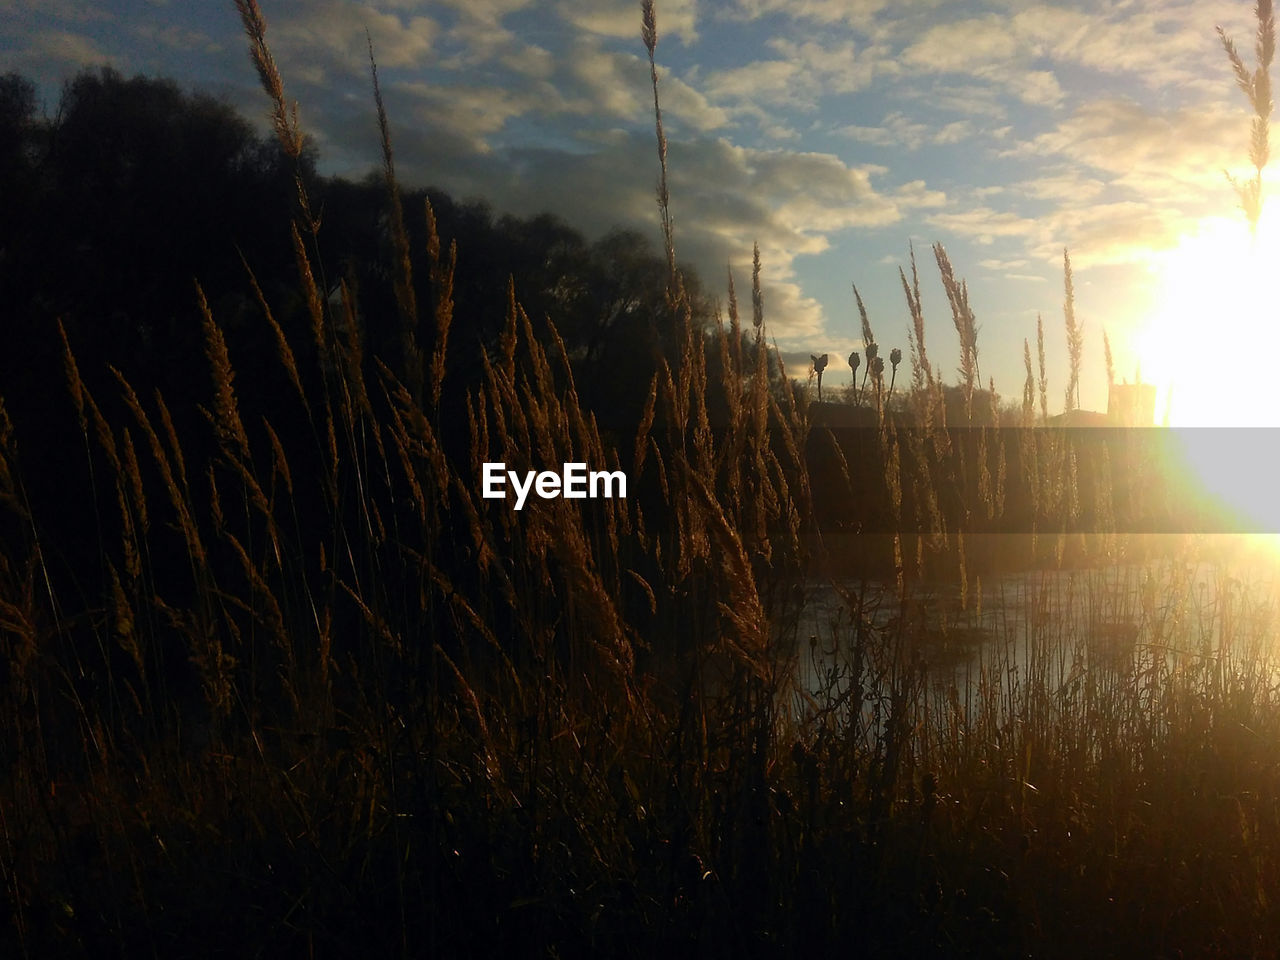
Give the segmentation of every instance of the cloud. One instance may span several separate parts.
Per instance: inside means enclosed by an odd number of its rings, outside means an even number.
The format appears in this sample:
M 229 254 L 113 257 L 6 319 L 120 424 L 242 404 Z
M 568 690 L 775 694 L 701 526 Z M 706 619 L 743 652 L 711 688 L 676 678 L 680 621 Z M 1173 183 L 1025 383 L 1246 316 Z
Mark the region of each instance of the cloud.
M 838 128 L 833 132 L 864 143 L 882 147 L 904 147 L 909 150 L 914 150 L 924 145 L 929 139 L 930 129 L 928 125 L 917 121 L 911 121 L 902 113 L 896 112 L 885 116 L 879 126 L 869 126 L 850 124 Z
M 926 219 L 930 225 L 947 232 L 969 238 L 982 245 L 992 244 L 998 238 L 1018 238 L 1029 239 L 1038 237 L 1045 231 L 1042 222 L 1036 219 L 1024 217 L 1010 211 L 998 211 L 989 207 L 981 206 L 964 210 L 933 214 Z
M 1164 88 L 1196 79 L 1207 50 L 1217 48 L 1210 27 L 1223 19 L 1214 16 L 1208 5 L 1191 3 L 1144 7 L 1135 5 L 1123 11 L 1091 14 L 1079 9 L 1040 4 L 1018 10 L 1006 27 L 1031 56 L 1049 58 L 1058 63 L 1079 65 L 1108 75 L 1129 74 L 1139 83 L 1153 89 Z
M 447 70 L 473 69 L 490 64 L 499 64 L 517 75 L 546 80 L 555 70 L 556 58 L 552 52 L 537 44 L 527 42 L 503 24 L 506 17 L 530 7 L 532 0 L 438 0 L 439 6 L 453 8 L 453 21 L 441 33 L 432 66 Z M 413 10 L 419 5 L 413 0 L 383 0 L 383 5 L 396 9 Z
M 902 63 L 914 72 L 929 74 L 962 74 L 988 82 L 1030 104 L 1053 105 L 1062 102 L 1063 94 L 1055 68 L 1082 68 L 1112 77 L 1124 75 L 1146 89 L 1161 90 L 1203 82 L 1202 67 L 1209 51 L 1218 49 L 1209 26 L 1224 19 L 1214 13 L 1232 15 L 1228 22 L 1239 23 L 1238 11 L 1220 5 L 1217 11 L 1202 3 L 1168 3 L 1160 5 L 1115 4 L 1063 6 L 1043 3 L 1031 5 L 1009 3 L 1009 10 L 934 24 L 902 50 Z
M 502 129 L 510 119 L 524 115 L 534 109 L 539 102 L 535 91 L 510 91 L 497 88 L 457 85 L 433 85 L 398 82 L 394 87 L 401 96 L 410 100 L 412 115 L 419 121 L 443 128 L 449 133 L 470 144 L 475 153 L 488 153 L 491 148 L 487 138 Z
M 73 0 L 0 0 L 0 12 L 13 22 L 33 22 L 38 18 L 51 19 L 67 23 L 78 23 L 110 21 L 115 20 L 115 15 L 98 7 Z
M 1011 189 L 1032 198 L 1075 203 L 1094 200 L 1102 194 L 1107 186 L 1104 182 L 1080 170 L 1068 168 L 1055 173 L 1047 173 L 1025 181 L 1012 185 Z
M 189 52 L 202 49 L 211 52 L 221 51 L 221 45 L 215 42 L 212 37 L 202 31 L 185 28 L 177 24 L 167 24 L 151 21 L 134 26 L 132 33 L 150 44 L 155 44 L 170 48 L 176 51 Z
M 884 168 L 851 166 L 830 154 L 742 147 L 722 138 L 673 139 L 669 146 L 670 191 L 678 258 L 695 266 L 710 291 L 722 289 L 726 265 L 732 265 L 740 287 L 749 280 L 752 245 L 760 245 L 769 325 L 780 343 L 813 338 L 826 323 L 822 305 L 806 292 L 796 277 L 796 259 L 828 250 L 835 235 L 850 228 L 898 223 L 909 204 L 934 201 L 923 184 L 913 184 L 900 196 L 879 191 L 874 182 Z M 589 153 L 526 147 L 475 158 L 453 128 L 443 146 L 429 124 L 436 123 L 427 111 L 422 122 L 397 135 L 398 156 L 432 157 L 432 162 L 401 166 L 405 182 L 432 183 L 465 197 L 480 183 L 495 208 L 523 215 L 554 209 L 590 237 L 619 226 L 635 229 L 657 241 L 659 234 L 654 190 L 657 162 L 651 133 L 619 130 L 599 139 Z
M 1055 74 L 1047 70 L 1002 70 L 994 67 L 990 72 L 979 72 L 978 76 L 987 76 L 1010 87 L 1017 97 L 1025 103 L 1033 105 L 1052 106 L 1061 102 L 1064 98 L 1064 94 Z
M 1085 0 L 1077 2 L 890 0 L 730 0 L 718 5 L 660 0 L 658 62 L 678 255 L 697 266 L 709 290 L 721 290 L 726 264 L 733 264 L 741 289 L 749 283 L 752 242 L 761 243 L 768 319 L 785 350 L 832 350 L 817 277 L 855 230 L 870 263 L 885 251 L 876 232 L 961 243 L 984 257 L 978 284 L 1054 276 L 1067 245 L 1078 271 L 1116 263 L 1136 277 L 1150 252 L 1169 246 L 1209 203 L 1235 206 L 1221 168 L 1239 170 L 1246 160 L 1249 117 L 1211 28 L 1221 21 L 1248 55 L 1253 36 L 1249 5 L 1236 0 Z M 369 89 L 365 29 L 372 33 L 403 180 L 489 200 L 495 209 L 521 214 L 556 210 L 590 236 L 624 225 L 657 239 L 652 99 L 636 0 L 311 0 L 297 0 L 271 13 L 270 36 L 290 95 L 301 102 L 304 125 L 320 144 L 325 171 L 357 176 L 375 165 L 377 138 Z M 224 87 L 259 120 L 265 111 L 233 16 L 195 15 L 195 6 L 142 7 L 146 17 L 95 22 L 87 18 L 127 7 L 56 0 L 0 0 L 0 38 L 13 68 L 37 71 L 44 89 L 56 90 L 57 72 L 106 61 Z M 885 167 L 859 165 L 845 158 L 872 152 L 856 144 L 872 144 Z M 1008 311 L 1025 313 L 1028 284 L 1016 283 Z M 868 283 L 868 302 L 887 294 Z M 218 43 L 238 56 L 209 55 Z
M 895 74 L 899 71 L 888 48 L 875 45 L 863 45 L 860 49 L 851 39 L 826 43 L 809 40 L 799 42 L 777 36 L 767 44 L 784 58 L 797 64 L 806 74 L 811 82 L 818 86 L 827 94 L 839 94 L 856 92 L 868 88 L 877 75 Z
M 95 39 L 87 35 L 64 30 L 42 30 L 31 38 L 26 48 L 16 59 L 24 66 L 37 66 L 46 72 L 51 64 L 57 64 L 72 70 L 109 63 L 118 64 L 120 58 L 111 56 Z
M 641 30 L 641 17 L 640 4 L 631 0 L 559 0 L 554 7 L 555 11 L 575 29 L 607 37 L 635 40 L 638 46 Z M 696 10 L 694 0 L 670 0 L 656 5 L 659 50 L 666 38 L 677 38 L 686 45 L 698 40 Z
M 443 6 L 452 7 L 469 19 L 478 22 L 498 24 L 508 15 L 527 8 L 531 5 L 532 0 L 437 0 Z M 413 0 L 400 0 L 387 5 L 399 8 L 412 9 L 419 5 Z
M 1057 210 L 1044 221 L 1045 230 L 1040 243 L 1031 252 L 1045 261 L 1060 260 L 1063 246 L 1069 247 L 1073 266 L 1077 269 L 1110 264 L 1147 264 L 1154 251 L 1165 250 L 1175 243 L 1180 232 L 1188 229 L 1194 221 L 1174 211 L 1160 209 L 1149 204 L 1132 201 L 1122 201 L 1113 203 L 1082 205 Z
M 988 269 L 998 271 L 1002 271 L 1021 268 L 1027 266 L 1029 262 L 1026 258 L 1014 258 L 1008 259 L 992 258 L 979 261 L 979 266 Z
M 438 21 L 426 16 L 403 16 L 398 13 L 381 11 L 371 2 L 354 3 L 349 0 L 318 0 L 291 10 L 291 14 L 269 21 L 269 39 L 284 73 L 297 73 L 297 68 L 318 82 L 325 82 L 330 71 L 345 76 L 367 72 L 369 39 L 380 69 L 415 68 L 431 65 L 433 52 L 440 33 Z
M 948 200 L 946 194 L 941 191 L 929 189 L 925 181 L 921 180 L 914 180 L 900 186 L 893 195 L 896 202 L 905 207 L 914 208 L 939 207 L 947 205 Z
M 553 78 L 554 92 L 549 89 L 543 92 L 542 111 L 548 114 L 561 112 L 587 118 L 597 125 L 602 113 L 614 121 L 626 122 L 639 128 L 651 126 L 653 108 L 648 61 L 635 54 L 605 49 L 596 37 L 580 37 L 574 42 Z M 732 121 L 729 112 L 711 103 L 701 91 L 659 67 L 659 86 L 664 120 L 670 136 L 684 128 L 700 133 L 726 126 Z
M 527 76 L 517 83 L 460 83 L 448 76 L 432 81 L 383 81 L 388 98 L 388 112 L 393 118 L 408 115 L 419 125 L 446 137 L 460 149 L 463 145 L 478 155 L 494 150 L 495 136 L 504 131 L 511 120 L 527 116 L 539 116 L 559 140 L 607 141 L 608 124 L 647 130 L 652 121 L 652 103 L 647 94 L 648 64 L 636 55 L 605 50 L 594 37 L 579 38 L 569 55 L 559 60 L 550 76 Z M 663 111 L 669 135 L 685 130 L 701 134 L 727 125 L 730 119 L 726 111 L 709 103 L 698 90 L 674 76 L 662 80 Z M 332 98 L 332 88 L 318 90 L 318 94 Z
M 816 107 L 815 94 L 817 88 L 812 79 L 804 76 L 801 65 L 796 61 L 781 59 L 755 61 L 741 66 L 714 71 L 706 77 L 704 85 L 709 97 L 717 101 L 735 101 L 756 104 L 765 103 L 775 106 L 794 107 L 810 111 Z
M 991 86 L 969 83 L 955 84 L 935 81 L 931 83 L 917 81 L 902 90 L 903 98 L 923 102 L 931 110 L 943 114 L 959 115 L 968 118 L 984 117 L 993 120 L 1004 120 L 1009 115 L 1008 107 L 1000 100 L 1000 92 Z M 993 135 L 998 135 L 997 131 L 992 131 Z
M 502 51 L 499 56 L 501 64 L 516 73 L 533 79 L 548 80 L 554 72 L 556 64 L 556 58 L 550 51 L 531 44 L 525 44 Z
M 973 136 L 975 132 L 974 124 L 968 120 L 961 120 L 946 124 L 933 135 L 933 142 L 937 144 L 942 145 L 958 143 Z
M 928 223 L 938 229 L 984 246 L 990 246 L 999 241 L 1019 241 L 1026 257 L 988 258 L 982 262 L 992 269 L 1004 269 L 1021 260 L 1060 263 L 1063 247 L 1070 249 L 1073 264 L 1078 270 L 1104 265 L 1148 263 L 1154 251 L 1166 249 L 1196 221 L 1194 217 L 1146 203 L 1130 200 L 1107 203 L 1085 202 L 1061 206 L 1035 217 L 1024 216 L 1011 210 L 998 210 L 982 206 L 964 210 L 950 210 L 929 215 Z
M 987 245 L 1000 238 L 1019 239 L 1032 258 L 1052 260 L 1067 246 L 1078 269 L 1109 264 L 1146 264 L 1154 253 L 1174 245 L 1181 233 L 1191 229 L 1209 205 L 1233 202 L 1221 170 L 1240 167 L 1244 159 L 1244 135 L 1248 125 L 1239 117 L 1194 104 L 1160 109 L 1120 96 L 1084 102 L 1043 132 L 1001 154 L 1008 161 L 1051 160 L 1053 165 L 1004 189 L 1008 207 L 1000 212 L 982 204 L 966 211 L 946 210 L 930 218 L 930 223 Z M 1049 203 L 1034 218 L 1023 214 L 1019 198 Z
M 832 132 L 862 142 L 883 147 L 900 147 L 910 150 L 916 150 L 926 145 L 947 145 L 957 143 L 974 135 L 975 127 L 970 120 L 955 121 L 939 126 L 910 119 L 903 112 L 895 111 L 885 116 L 879 126 L 843 125 Z
M 890 6 L 888 0 L 736 0 L 732 13 L 738 19 L 754 20 L 773 14 L 783 14 L 793 19 L 826 25 L 843 24 L 855 27 L 865 27 L 871 25 L 882 12 Z
M 961 74 L 985 81 L 1028 104 L 1053 105 L 1063 100 L 1063 91 L 1053 71 L 1030 67 L 1032 48 L 1024 39 L 1008 29 L 1007 18 L 991 16 L 934 25 L 901 52 L 901 60 L 905 67 L 914 72 L 930 74 Z
M 1013 213 L 983 209 L 935 215 L 930 222 L 953 233 L 967 237 L 982 245 L 989 245 L 998 240 L 1020 240 L 1027 257 L 992 258 L 982 262 L 993 270 L 1018 266 L 1017 261 L 1027 259 L 1048 264 L 1060 264 L 1063 247 L 1069 249 L 1074 267 L 1082 271 L 1092 267 L 1123 265 L 1147 266 L 1155 256 L 1175 245 L 1181 235 L 1191 230 L 1199 217 L 1137 201 L 1116 201 L 1108 203 L 1081 203 L 1057 208 L 1039 217 L 1025 218 Z
M 565 95 L 575 103 L 571 108 L 575 113 L 592 114 L 602 110 L 616 118 L 638 119 L 652 105 L 645 93 L 648 76 L 648 67 L 638 56 L 607 51 L 592 38 L 580 38 L 567 55 L 568 67 L 567 73 L 573 82 L 572 92 Z
M 675 76 L 660 76 L 659 87 L 664 119 L 674 119 L 701 133 L 715 130 L 729 125 L 732 119 L 730 110 L 714 105 L 701 91 Z
M 709 72 L 704 81 L 705 91 L 711 100 L 732 105 L 741 114 L 760 117 L 760 105 L 810 112 L 817 110 L 821 98 L 855 92 L 868 88 L 878 74 L 893 74 L 897 69 L 885 49 L 868 46 L 858 49 L 852 41 L 824 44 L 813 41 L 796 42 L 785 38 L 773 38 L 768 45 L 780 55 L 770 59 L 758 59 L 736 67 L 725 68 Z
M 1053 129 L 1038 135 L 1014 150 L 1014 154 L 1064 157 L 1103 172 L 1124 176 L 1127 181 L 1139 187 L 1143 178 L 1202 185 L 1210 180 L 1220 180 L 1222 168 L 1236 165 L 1237 153 L 1243 155 L 1246 126 L 1238 116 L 1224 116 L 1221 112 L 1192 107 L 1182 107 L 1160 113 L 1129 99 L 1111 98 L 1085 102 Z
M 970 73 L 975 75 L 991 69 L 993 64 L 1008 63 L 1018 56 L 1020 49 L 1019 39 L 1008 30 L 1007 22 L 1003 17 L 989 16 L 933 25 L 918 39 L 903 50 L 901 58 L 905 65 L 919 72 L 938 73 Z

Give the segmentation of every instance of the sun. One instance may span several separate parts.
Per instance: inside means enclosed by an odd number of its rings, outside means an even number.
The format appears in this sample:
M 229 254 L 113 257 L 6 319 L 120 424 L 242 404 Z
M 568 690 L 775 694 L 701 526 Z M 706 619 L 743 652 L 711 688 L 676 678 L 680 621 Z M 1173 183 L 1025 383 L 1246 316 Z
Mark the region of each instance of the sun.
M 1158 386 L 1156 417 L 1175 428 L 1206 428 L 1180 430 L 1177 470 L 1194 473 L 1205 493 L 1244 518 L 1247 526 L 1258 532 L 1280 531 L 1280 483 L 1280 448 L 1273 445 L 1267 430 L 1234 428 L 1280 428 L 1280 292 L 1280 212 L 1265 213 L 1254 235 L 1242 216 L 1206 219 L 1155 265 L 1159 283 L 1156 305 L 1136 343 L 1144 380 Z
M 1176 427 L 1280 427 L 1280 372 L 1275 362 L 1280 345 L 1280 213 L 1265 213 L 1254 236 L 1242 216 L 1205 219 L 1171 251 L 1160 256 L 1152 266 L 1159 277 L 1156 304 L 1136 344 L 1144 379 L 1158 385 L 1157 417 Z

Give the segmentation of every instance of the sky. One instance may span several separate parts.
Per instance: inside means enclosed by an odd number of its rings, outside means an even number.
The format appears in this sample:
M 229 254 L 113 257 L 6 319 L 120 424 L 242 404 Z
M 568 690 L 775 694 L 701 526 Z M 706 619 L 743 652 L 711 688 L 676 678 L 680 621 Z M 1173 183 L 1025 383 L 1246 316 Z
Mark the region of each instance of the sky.
M 860 290 L 881 349 L 907 348 L 908 315 L 898 273 L 914 244 L 924 296 L 927 347 L 936 365 L 954 382 L 960 354 L 932 248 L 943 244 L 978 319 L 979 372 L 1007 399 L 1022 396 L 1025 340 L 1035 354 L 1037 316 L 1044 317 L 1051 408 L 1061 409 L 1067 376 L 1062 253 L 1069 249 L 1084 343 L 1081 406 L 1105 410 L 1108 394 L 1102 335 L 1110 337 L 1117 381 L 1142 376 L 1203 413 L 1267 380 L 1280 320 L 1258 291 L 1267 269 L 1240 265 L 1257 251 L 1224 170 L 1246 176 L 1250 116 L 1214 30 L 1220 24 L 1253 64 L 1252 4 L 1238 0 L 1082 0 L 1063 4 L 946 0 L 657 0 L 658 66 L 677 257 L 697 269 L 707 291 L 724 297 L 731 269 L 740 294 L 749 288 L 753 243 L 761 248 L 767 325 L 794 376 L 805 376 L 809 354 L 830 354 L 824 387 L 848 380 L 848 353 L 863 346 L 852 285 Z M 495 211 L 525 215 L 550 210 L 593 239 L 616 227 L 639 228 L 660 249 L 653 101 L 638 0 L 261 0 L 274 56 L 326 172 L 360 178 L 380 156 L 365 37 L 372 38 L 402 181 L 488 201 Z M 158 75 L 223 98 L 267 130 L 267 111 L 233 2 L 0 0 L 0 72 L 18 71 L 36 81 L 47 113 L 55 113 L 62 83 L 82 68 L 108 64 L 126 74 Z

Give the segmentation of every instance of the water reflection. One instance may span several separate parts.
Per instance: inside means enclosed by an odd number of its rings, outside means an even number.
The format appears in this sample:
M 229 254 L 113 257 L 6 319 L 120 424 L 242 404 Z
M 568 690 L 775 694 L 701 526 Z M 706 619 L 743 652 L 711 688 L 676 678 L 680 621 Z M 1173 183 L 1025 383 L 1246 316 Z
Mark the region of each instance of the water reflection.
M 798 714 L 810 718 L 829 708 L 833 697 L 860 701 L 866 728 L 874 733 L 876 700 L 907 684 L 916 687 L 938 711 L 992 709 L 991 699 L 1004 711 L 1017 711 L 1028 693 L 1065 700 L 1119 684 L 1158 686 L 1168 676 L 1193 662 L 1198 668 L 1226 657 L 1274 657 L 1280 558 L 1274 537 L 1221 535 L 1187 540 L 1175 554 L 1144 562 L 1079 568 L 1022 571 L 977 578 L 963 590 L 957 582 L 908 586 L 904 600 L 892 583 L 879 580 L 837 581 L 810 587 L 797 624 L 795 658 Z

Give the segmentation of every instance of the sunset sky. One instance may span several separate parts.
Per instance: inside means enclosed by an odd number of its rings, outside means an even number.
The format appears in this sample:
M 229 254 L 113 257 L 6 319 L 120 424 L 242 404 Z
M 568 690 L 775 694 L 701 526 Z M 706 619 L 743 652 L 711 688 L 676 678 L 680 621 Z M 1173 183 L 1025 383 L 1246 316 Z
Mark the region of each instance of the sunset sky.
M 1102 329 L 1110 334 L 1119 378 L 1164 375 L 1173 355 L 1224 384 L 1232 375 L 1228 352 L 1258 355 L 1269 341 L 1240 342 L 1262 317 L 1224 325 L 1203 313 L 1220 278 L 1213 254 L 1229 248 L 1243 219 L 1222 170 L 1246 171 L 1249 114 L 1213 30 L 1221 23 L 1252 64 L 1251 3 L 1105 0 L 1055 4 L 856 0 L 658 2 L 658 56 L 678 257 L 696 266 L 709 290 L 722 293 L 729 264 L 742 292 L 749 283 L 752 243 L 759 242 L 764 264 L 767 320 L 793 374 L 803 376 L 808 353 L 831 353 L 827 384 L 848 373 L 844 357 L 861 343 L 851 284 L 859 285 L 880 343 L 907 349 L 907 316 L 897 272 L 914 241 L 924 284 L 928 347 L 950 378 L 959 360 L 930 245 L 943 243 L 979 317 L 980 371 L 1008 398 L 1022 395 L 1024 337 L 1034 345 L 1037 312 L 1047 324 L 1051 404 L 1059 409 L 1066 381 L 1061 251 L 1070 247 L 1085 341 L 1083 407 L 1106 408 Z M 274 54 L 326 171 L 360 177 L 377 162 L 377 138 L 366 51 L 366 29 L 373 41 L 403 180 L 489 201 L 501 213 L 555 212 L 593 238 L 616 225 L 637 227 L 658 241 L 652 99 L 637 0 L 462 0 L 424 3 L 411 0 L 262 0 Z M 37 81 L 46 112 L 55 113 L 61 83 L 82 67 L 108 63 L 126 74 L 162 75 L 225 98 L 264 127 L 266 111 L 233 2 L 0 0 L 0 72 L 17 71 Z M 1263 309 L 1246 297 L 1243 313 Z

